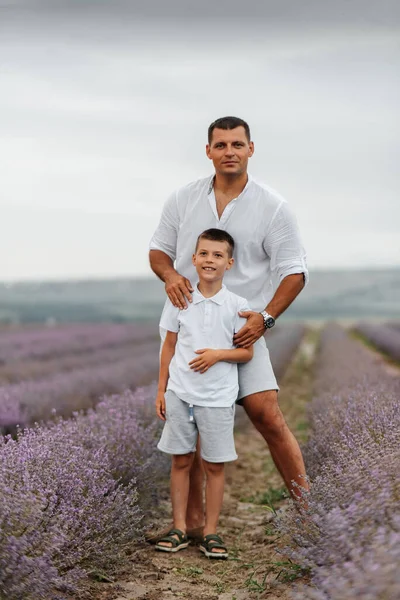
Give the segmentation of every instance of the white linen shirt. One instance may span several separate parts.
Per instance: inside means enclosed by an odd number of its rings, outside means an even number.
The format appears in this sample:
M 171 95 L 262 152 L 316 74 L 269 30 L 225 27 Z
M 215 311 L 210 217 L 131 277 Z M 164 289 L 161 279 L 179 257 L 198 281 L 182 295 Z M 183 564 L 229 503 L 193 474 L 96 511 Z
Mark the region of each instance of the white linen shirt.
M 167 200 L 164 206 L 160 222 L 150 242 L 150 249 L 163 250 L 176 264 L 177 272 L 190 280 L 193 285 L 197 276 L 192 261 L 198 235 L 203 231 L 210 228 L 226 230 L 235 240 L 234 265 L 225 275 L 224 282 L 230 290 L 239 295 L 246 297 L 252 310 L 259 311 L 264 310 L 282 279 L 290 274 L 303 273 L 307 284 L 308 278 L 305 252 L 301 242 L 296 221 L 285 200 L 277 193 L 263 184 L 256 181 L 249 175 L 247 184 L 240 195 L 228 203 L 219 220 L 216 205 L 216 201 L 213 188 L 214 176 L 197 180 L 175 191 Z
M 238 395 L 238 376 L 237 363 L 219 361 L 202 374 L 191 369 L 188 363 L 200 355 L 195 354 L 196 350 L 207 348 L 220 349 L 234 349 L 233 336 L 246 323 L 246 319 L 238 316 L 238 311 L 250 309 L 246 300 L 229 291 L 224 284 L 220 291 L 212 297 L 206 298 L 201 294 L 196 285 L 193 294 L 193 302 L 184 310 L 174 307 L 168 299 L 160 321 L 160 327 L 166 330 L 178 333 L 177 342 L 174 355 L 170 363 L 167 389 L 171 390 L 181 399 L 191 404 L 202 406 L 225 407 L 232 406 Z

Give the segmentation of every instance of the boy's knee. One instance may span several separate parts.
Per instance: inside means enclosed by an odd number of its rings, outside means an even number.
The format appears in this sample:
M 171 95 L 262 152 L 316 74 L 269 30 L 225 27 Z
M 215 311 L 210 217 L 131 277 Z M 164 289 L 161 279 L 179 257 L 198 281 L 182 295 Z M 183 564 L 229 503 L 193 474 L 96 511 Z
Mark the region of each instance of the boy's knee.
M 216 476 L 221 474 L 224 470 L 224 463 L 213 463 L 203 460 L 203 463 L 205 471 L 207 475 Z
M 189 454 L 179 455 L 174 455 L 172 458 L 172 465 L 174 469 L 181 470 L 186 470 L 184 469 L 190 470 L 191 466 L 192 466 L 195 454 L 193 453 L 187 453 Z

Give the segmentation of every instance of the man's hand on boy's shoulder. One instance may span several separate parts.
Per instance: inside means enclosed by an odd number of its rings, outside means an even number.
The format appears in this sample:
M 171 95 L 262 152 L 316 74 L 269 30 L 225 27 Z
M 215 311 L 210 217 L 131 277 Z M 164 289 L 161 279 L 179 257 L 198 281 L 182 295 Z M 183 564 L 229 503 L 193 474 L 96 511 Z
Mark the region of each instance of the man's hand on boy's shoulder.
M 166 420 L 165 407 L 165 396 L 164 392 L 159 392 L 157 393 L 156 402 L 156 409 L 157 415 L 160 419 L 164 421 Z
M 173 306 L 183 310 L 187 308 L 188 303 L 192 302 L 192 293 L 194 290 L 192 285 L 189 280 L 173 270 L 165 279 L 165 290 Z
M 217 349 L 204 348 L 206 349 L 200 349 L 195 351 L 199 356 L 189 362 L 190 368 L 198 372 L 203 373 L 207 371 L 210 367 L 219 362 L 220 358 L 220 351 Z

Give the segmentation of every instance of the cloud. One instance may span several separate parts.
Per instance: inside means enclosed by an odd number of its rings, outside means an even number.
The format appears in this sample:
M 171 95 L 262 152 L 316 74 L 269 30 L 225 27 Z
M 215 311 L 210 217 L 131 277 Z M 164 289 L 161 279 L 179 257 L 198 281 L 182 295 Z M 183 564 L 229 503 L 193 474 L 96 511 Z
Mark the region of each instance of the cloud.
M 329 23 L 335 26 L 359 25 L 361 27 L 371 26 L 392 25 L 395 18 L 400 16 L 400 9 L 397 0 L 382 0 L 378 4 L 373 0 L 337 0 L 333 3 L 316 0 L 304 0 L 300 3 L 296 0 L 263 0 L 249 0 L 245 3 L 241 0 L 203 0 L 199 2 L 195 0 L 115 0 L 111 3 L 106 0 L 0 0 L 0 6 L 27 11 L 78 16 L 95 13 L 99 18 L 114 17 L 122 14 L 126 17 L 153 20 L 179 20 L 194 21 L 199 19 L 211 22 L 223 20 L 225 22 L 232 20 L 263 22 L 272 26 L 293 25 L 297 28 L 301 25 L 323 25 Z
M 390 14 L 390 3 L 363 3 L 364 12 L 357 12 L 358 2 L 334 3 L 294 2 L 260 3 L 261 18 L 245 24 L 243 4 L 229 2 L 228 22 L 222 21 L 222 2 L 213 13 L 207 4 L 199 2 L 190 20 L 185 10 L 188 3 L 170 2 L 161 5 L 147 4 L 108 2 L 58 2 L 44 3 L 20 3 L 4 12 L 3 28 L 0 162 L 3 168 L 0 196 L 0 208 L 8 211 L 9 232 L 18 226 L 18 216 L 35 224 L 35 231 L 28 230 L 19 240 L 19 260 L 0 267 L 0 277 L 28 277 L 33 272 L 52 276 L 100 273 L 95 256 L 108 256 L 101 263 L 112 274 L 147 272 L 147 245 L 167 195 L 176 187 L 210 172 L 211 166 L 204 153 L 207 125 L 219 115 L 235 114 L 249 120 L 257 149 L 250 168 L 254 175 L 286 195 L 297 212 L 312 266 L 341 266 L 350 258 L 360 265 L 398 263 L 394 227 L 400 219 L 398 157 L 400 134 L 398 111 L 399 82 L 397 75 L 400 61 L 395 8 Z M 59 231 L 65 221 L 72 225 L 71 210 L 76 222 L 85 223 L 85 243 L 72 244 L 68 252 L 60 249 L 55 240 L 69 238 Z M 129 222 L 135 246 L 124 249 L 136 259 L 121 258 L 120 234 L 127 231 L 123 218 Z M 14 247 L 10 232 L 2 242 L 4 253 Z M 38 242 L 45 239 L 46 259 Z M 196 15 L 209 17 L 206 26 Z

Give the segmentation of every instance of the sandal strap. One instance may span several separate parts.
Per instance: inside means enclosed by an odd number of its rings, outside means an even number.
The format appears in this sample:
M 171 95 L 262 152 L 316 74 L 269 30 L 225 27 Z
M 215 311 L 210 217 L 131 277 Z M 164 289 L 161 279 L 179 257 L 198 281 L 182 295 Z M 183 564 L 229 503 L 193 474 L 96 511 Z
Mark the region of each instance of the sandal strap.
M 160 539 L 159 542 L 170 542 L 173 546 L 174 547 L 186 541 L 187 540 L 187 536 L 181 530 L 177 529 L 171 529 L 166 536 Z M 172 536 L 177 535 L 178 539 Z
M 221 537 L 216 534 L 210 534 L 204 537 L 205 546 L 206 545 L 208 549 L 212 550 L 213 549 L 219 548 L 224 550 L 227 551 L 227 548 L 224 543 Z
M 207 543 L 214 541 L 215 541 L 218 543 L 222 544 L 224 543 L 221 537 L 216 534 L 209 534 L 204 537 L 204 541 Z

